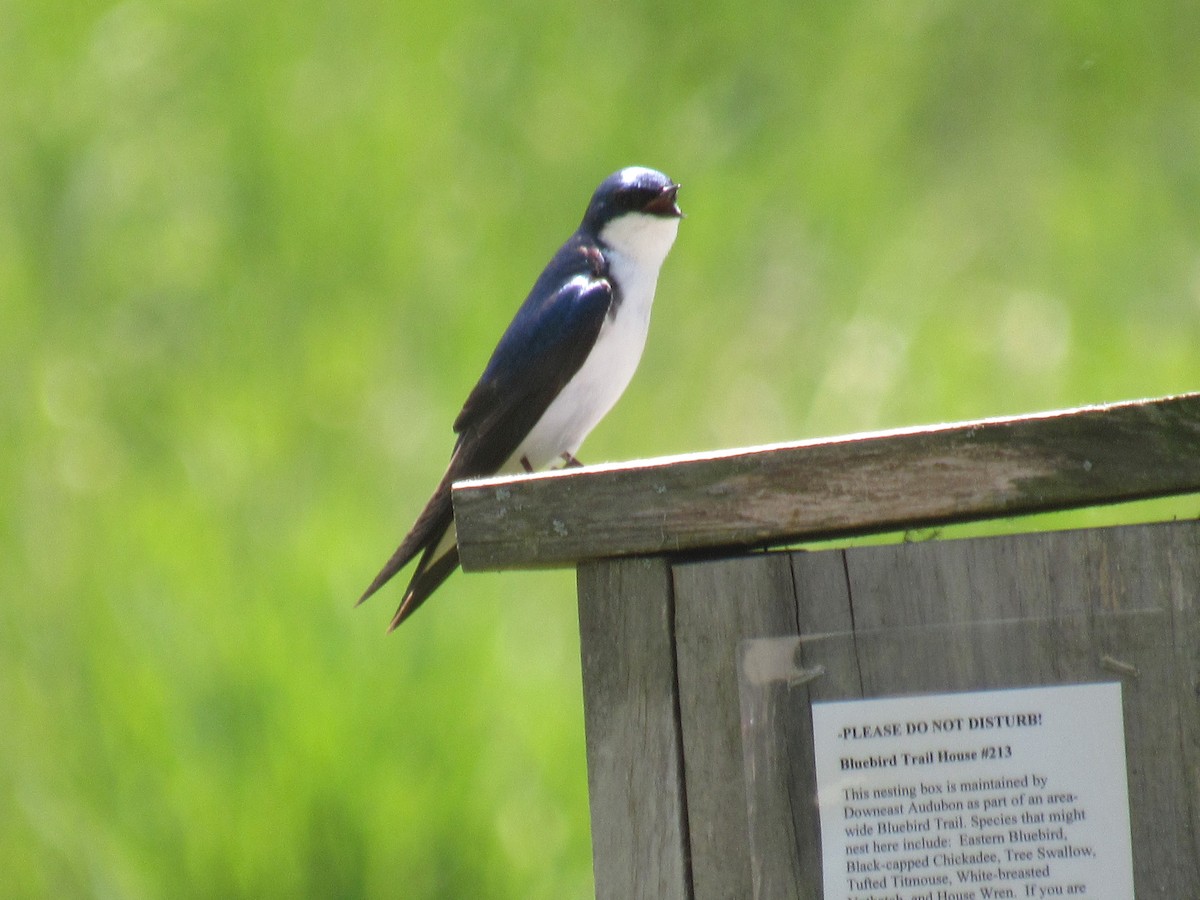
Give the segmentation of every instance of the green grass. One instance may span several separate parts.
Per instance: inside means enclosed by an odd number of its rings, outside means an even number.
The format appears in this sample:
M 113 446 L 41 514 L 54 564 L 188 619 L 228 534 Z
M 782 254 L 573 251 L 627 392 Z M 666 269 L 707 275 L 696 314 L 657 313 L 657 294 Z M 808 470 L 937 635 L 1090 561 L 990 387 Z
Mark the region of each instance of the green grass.
M 394 590 L 355 611 L 353 601 L 401 536 L 443 468 L 454 414 L 539 267 L 577 222 L 594 184 L 624 163 L 653 164 L 680 180 L 687 218 L 662 277 L 646 358 L 627 396 L 584 448 L 585 460 L 621 459 L 1172 393 L 1200 388 L 1200 63 L 1200 9 L 1193 2 L 1019 5 L 1004 2 L 605 4 L 123 2 L 119 4 L 0 3 L 0 852 L 5 896 L 579 898 L 592 890 L 573 583 L 567 572 L 456 576 L 409 625 L 385 639 Z M 1196 514 L 1193 499 L 1109 516 Z

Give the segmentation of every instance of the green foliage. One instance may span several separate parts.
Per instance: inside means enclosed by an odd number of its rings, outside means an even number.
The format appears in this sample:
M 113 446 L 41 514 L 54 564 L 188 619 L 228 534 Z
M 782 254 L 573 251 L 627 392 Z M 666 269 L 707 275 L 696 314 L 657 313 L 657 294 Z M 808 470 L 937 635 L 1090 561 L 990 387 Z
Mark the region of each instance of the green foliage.
M 384 639 L 395 590 L 355 611 L 351 603 L 404 532 L 442 469 L 456 409 L 540 266 L 577 221 L 595 182 L 624 163 L 656 165 L 680 180 L 687 218 L 662 278 L 646 359 L 626 398 L 583 450 L 587 460 L 627 458 L 1179 392 L 1200 387 L 1200 55 L 1200 7 L 1193 3 L 813 2 L 682 4 L 251 3 L 130 0 L 114 6 L 11 0 L 0 6 L 0 568 L 0 863 L 6 896 L 217 897 L 588 897 L 591 880 L 573 585 L 567 573 L 456 576 L 408 626 Z

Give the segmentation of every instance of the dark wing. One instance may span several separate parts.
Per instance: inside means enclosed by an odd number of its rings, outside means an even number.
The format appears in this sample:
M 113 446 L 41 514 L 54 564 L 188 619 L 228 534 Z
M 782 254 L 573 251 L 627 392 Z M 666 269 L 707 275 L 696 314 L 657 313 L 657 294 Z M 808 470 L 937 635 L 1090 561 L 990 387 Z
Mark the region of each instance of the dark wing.
M 500 341 L 478 383 L 468 397 L 453 426 L 459 436 L 447 471 L 407 536 L 359 600 L 359 604 L 372 595 L 421 551 L 425 551 L 391 627 L 410 615 L 452 572 L 458 560 L 457 548 L 434 560 L 432 553 L 454 520 L 449 489 L 456 480 L 494 474 L 510 457 L 556 397 L 583 364 L 594 344 L 614 298 L 611 283 L 601 276 L 597 249 L 575 237 L 558 252 L 538 281 Z
M 489 475 L 502 467 L 588 357 L 614 301 L 613 285 L 598 271 L 599 252 L 591 245 L 572 241 L 562 248 L 547 268 L 500 341 L 480 379 L 453 424 L 459 438 L 454 456 L 459 457 L 456 478 Z

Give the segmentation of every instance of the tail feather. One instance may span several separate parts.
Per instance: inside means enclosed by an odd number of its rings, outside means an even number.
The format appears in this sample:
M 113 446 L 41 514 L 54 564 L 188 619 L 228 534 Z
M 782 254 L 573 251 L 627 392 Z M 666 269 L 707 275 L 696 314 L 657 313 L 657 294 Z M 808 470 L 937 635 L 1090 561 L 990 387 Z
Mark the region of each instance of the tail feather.
M 418 609 L 431 594 L 455 571 L 459 563 L 459 554 L 457 545 L 452 536 L 450 547 L 437 556 L 441 542 L 432 545 L 427 549 L 411 579 L 404 596 L 388 628 L 389 633 L 394 630 Z
M 453 525 L 453 511 L 451 499 L 451 473 L 447 472 L 410 531 L 359 599 L 356 605 L 361 604 L 376 592 L 411 561 L 421 551 L 428 552 L 439 544 L 447 531 Z

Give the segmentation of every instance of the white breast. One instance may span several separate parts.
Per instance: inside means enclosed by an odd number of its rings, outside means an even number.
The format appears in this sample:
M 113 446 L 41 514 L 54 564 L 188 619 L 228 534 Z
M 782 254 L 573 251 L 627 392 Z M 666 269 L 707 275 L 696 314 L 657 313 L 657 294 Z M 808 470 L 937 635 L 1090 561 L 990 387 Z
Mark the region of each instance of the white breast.
M 624 216 L 606 227 L 599 237 L 608 246 L 609 276 L 619 287 L 622 301 L 614 314 L 606 318 L 591 354 L 572 380 L 566 385 L 505 466 L 506 471 L 522 471 L 522 457 L 535 469 L 545 468 L 566 453 L 573 456 L 588 433 L 606 415 L 630 383 L 644 349 L 659 270 L 677 235 L 678 219 L 635 214 Z

